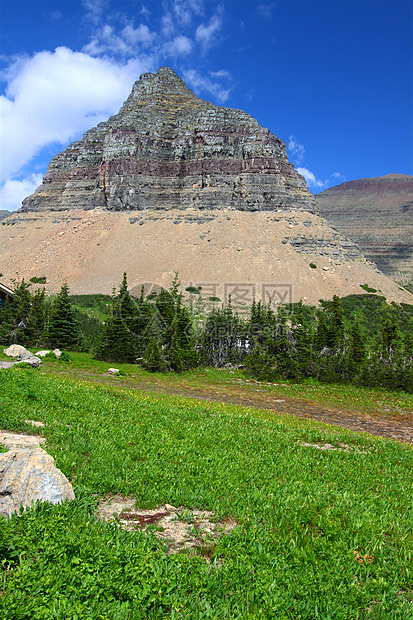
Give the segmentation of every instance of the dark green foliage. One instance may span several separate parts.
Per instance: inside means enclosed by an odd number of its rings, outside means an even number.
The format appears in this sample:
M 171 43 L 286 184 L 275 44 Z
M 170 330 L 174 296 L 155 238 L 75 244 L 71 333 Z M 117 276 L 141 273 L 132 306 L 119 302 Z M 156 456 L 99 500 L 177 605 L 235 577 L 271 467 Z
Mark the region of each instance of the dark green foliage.
M 366 291 L 368 293 L 376 293 L 377 291 L 377 289 L 369 287 L 368 284 L 364 284 L 359 286 Z
M 202 353 L 203 363 L 207 365 L 222 366 L 229 363 L 234 364 L 240 363 L 244 358 L 247 352 L 247 335 L 246 326 L 234 311 L 230 301 L 228 305 L 220 309 L 214 308 L 207 319 L 202 341 Z
M 51 347 L 71 350 L 79 347 L 81 340 L 81 335 L 78 322 L 77 322 L 74 311 L 71 305 L 69 297 L 69 288 L 67 284 L 63 284 L 60 291 L 54 301 L 51 312 L 50 321 L 48 328 L 47 337 L 48 342 Z
M 100 359 L 121 362 L 133 362 L 138 359 L 145 368 L 155 371 L 173 370 L 179 372 L 197 365 L 199 356 L 196 351 L 191 318 L 187 309 L 183 306 L 181 294 L 178 289 L 179 285 L 176 277 L 169 291 L 162 289 L 159 294 L 153 293 L 145 299 L 143 289 L 138 299 L 133 299 L 128 292 L 126 274 L 124 274 L 123 281 L 118 294 L 113 298 L 112 315 L 105 323 L 101 341 L 96 350 L 96 356 Z

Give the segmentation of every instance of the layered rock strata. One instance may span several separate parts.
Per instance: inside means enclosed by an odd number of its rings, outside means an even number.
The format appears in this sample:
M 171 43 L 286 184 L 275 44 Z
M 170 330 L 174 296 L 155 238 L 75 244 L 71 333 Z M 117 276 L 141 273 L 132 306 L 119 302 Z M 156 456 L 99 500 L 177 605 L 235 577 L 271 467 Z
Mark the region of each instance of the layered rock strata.
M 392 174 L 382 177 L 361 179 L 344 183 L 324 191 L 316 196 L 319 209 L 322 215 L 342 233 L 358 244 L 366 257 L 377 265 L 383 272 L 404 284 L 413 285 L 413 176 Z
M 365 292 L 360 286 L 367 284 L 389 300 L 413 303 L 413 296 L 398 286 L 364 259 L 356 246 L 317 215 L 315 198 L 309 192 L 303 177 L 296 172 L 287 157 L 284 143 L 244 112 L 215 106 L 196 97 L 170 68 L 162 68 L 156 73 L 142 76 L 118 114 L 86 133 L 83 138 L 52 159 L 42 185 L 24 201 L 21 210 L 6 220 L 7 226 L 0 226 L 0 267 L 5 283 L 16 279 L 47 276 L 47 292 L 56 292 L 66 280 L 72 293 L 109 293 L 121 282 L 123 271 L 127 272 L 130 289 L 139 296 L 142 285 L 169 287 L 177 271 L 184 289 L 200 288 L 202 299 L 238 302 L 249 305 L 254 298 L 275 304 L 300 300 L 310 303 L 340 295 Z
M 284 143 L 245 112 L 214 105 L 198 98 L 170 68 L 163 67 L 155 74 L 148 73 L 141 76 L 119 113 L 85 133 L 82 140 L 73 143 L 64 151 L 52 159 L 41 186 L 23 202 L 22 212 L 32 211 L 103 208 L 112 211 L 159 209 L 218 209 L 225 208 L 246 211 L 303 210 L 315 212 L 315 199 L 309 193 L 304 178 L 297 173 L 288 159 Z

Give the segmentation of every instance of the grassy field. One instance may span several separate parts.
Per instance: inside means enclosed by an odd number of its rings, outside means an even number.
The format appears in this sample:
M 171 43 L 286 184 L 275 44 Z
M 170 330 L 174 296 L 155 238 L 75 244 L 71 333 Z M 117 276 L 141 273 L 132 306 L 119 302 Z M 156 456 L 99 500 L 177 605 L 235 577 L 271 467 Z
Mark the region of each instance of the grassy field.
M 107 363 L 92 362 L 87 355 L 71 354 L 71 363 L 45 362 L 41 370 L 19 368 L 0 371 L 0 428 L 34 433 L 26 418 L 45 423 L 39 432 L 48 439 L 45 447 L 65 475 L 72 481 L 77 499 L 59 506 L 39 505 L 9 520 L 0 520 L 0 558 L 2 563 L 1 616 L 7 619 L 115 620 L 161 618 L 391 619 L 413 617 L 412 447 L 267 410 L 154 392 L 150 388 L 168 392 L 184 388 L 201 397 L 212 390 L 228 402 L 230 395 L 255 391 L 364 411 L 377 416 L 390 407 L 402 417 L 412 412 L 412 396 L 336 386 L 247 384 L 239 371 L 194 371 L 180 375 L 149 375 L 135 366 L 119 366 L 125 375 L 106 382 Z M 228 536 L 216 541 L 206 559 L 201 548 L 195 553 L 168 554 L 167 548 L 152 533 L 129 532 L 95 519 L 96 501 L 110 492 L 133 496 L 140 508 L 169 504 L 212 511 L 220 518 L 234 518 L 239 525 Z M 337 450 L 319 450 L 327 442 Z

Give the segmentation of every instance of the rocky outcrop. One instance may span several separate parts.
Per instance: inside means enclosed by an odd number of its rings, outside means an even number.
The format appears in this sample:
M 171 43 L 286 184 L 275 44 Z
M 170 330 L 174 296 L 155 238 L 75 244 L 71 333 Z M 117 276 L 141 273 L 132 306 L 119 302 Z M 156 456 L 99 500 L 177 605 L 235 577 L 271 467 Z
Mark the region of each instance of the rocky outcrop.
M 358 245 L 366 257 L 377 265 L 382 271 L 403 284 L 413 285 L 413 176 L 392 174 L 382 177 L 361 179 L 344 183 L 317 194 L 316 198 L 320 212 L 329 222 Z
M 172 69 L 163 66 L 156 74 L 146 73 L 136 82 L 130 95 L 117 115 L 85 133 L 82 140 L 75 142 L 52 159 L 42 184 L 35 193 L 23 201 L 22 211 L 64 210 L 101 208 L 113 211 L 159 209 L 230 209 L 246 211 L 304 210 L 315 212 L 315 199 L 308 191 L 304 178 L 297 173 L 287 157 L 285 144 L 248 114 L 240 110 L 219 107 L 196 97 Z
M 41 363 L 41 359 L 20 345 L 15 344 L 3 350 L 5 354 L 10 357 L 17 357 L 17 362 L 14 364 L 24 363 L 28 364 L 34 367 L 38 367 Z
M 59 469 L 55 467 L 53 458 L 40 448 L 24 449 L 12 447 L 8 452 L 0 454 L 0 514 L 9 516 L 14 512 L 19 512 L 20 506 L 30 507 L 33 501 L 46 501 L 56 504 L 68 499 L 74 499 L 73 490 L 69 482 Z

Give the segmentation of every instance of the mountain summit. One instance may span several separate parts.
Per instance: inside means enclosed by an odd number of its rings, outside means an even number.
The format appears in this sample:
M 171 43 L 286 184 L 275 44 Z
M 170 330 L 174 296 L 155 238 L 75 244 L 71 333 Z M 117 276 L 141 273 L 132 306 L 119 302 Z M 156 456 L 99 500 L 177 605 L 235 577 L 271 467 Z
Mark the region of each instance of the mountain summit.
M 52 159 L 42 185 L 23 202 L 22 211 L 64 210 L 77 208 L 90 209 L 98 207 L 113 211 L 181 208 L 220 209 L 225 208 L 246 211 L 304 210 L 315 213 L 315 199 L 308 191 L 304 178 L 297 173 L 287 157 L 285 144 L 245 112 L 218 106 L 200 99 L 191 91 L 172 69 L 163 66 L 156 74 L 146 73 L 134 84 L 131 94 L 117 114 L 85 133 L 81 140 L 73 143 L 64 151 Z
M 244 111 L 215 106 L 197 97 L 171 69 L 163 67 L 156 74 L 146 73 L 137 81 L 118 114 L 86 132 L 83 137 L 52 159 L 42 185 L 24 201 L 21 210 L 6 219 L 0 227 L 0 259 L 4 282 L 10 284 L 17 278 L 46 277 L 49 293 L 57 290 L 66 281 L 73 293 L 110 293 L 122 280 L 122 274 L 126 270 L 131 291 L 139 296 L 142 284 L 169 287 L 177 271 L 186 291 L 198 291 L 195 299 L 207 303 L 228 302 L 245 307 L 255 299 L 274 304 L 297 301 L 316 303 L 321 299 L 374 290 L 391 301 L 412 303 L 413 297 L 365 260 L 357 246 L 331 227 L 317 212 L 315 198 L 308 190 L 305 180 L 288 160 L 284 143 Z

